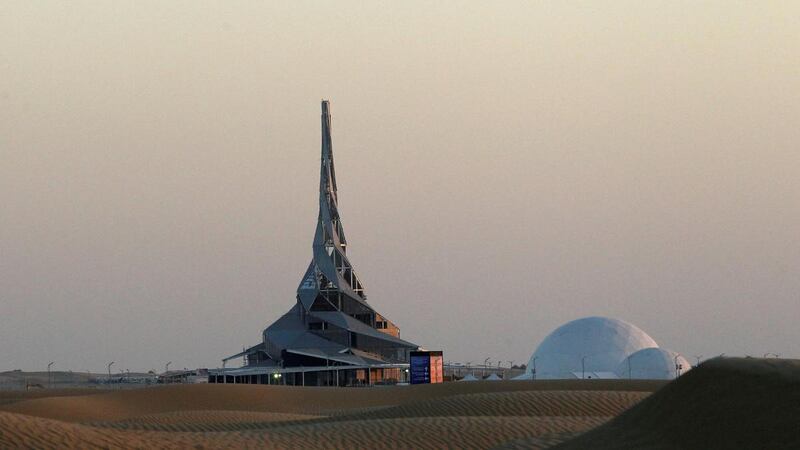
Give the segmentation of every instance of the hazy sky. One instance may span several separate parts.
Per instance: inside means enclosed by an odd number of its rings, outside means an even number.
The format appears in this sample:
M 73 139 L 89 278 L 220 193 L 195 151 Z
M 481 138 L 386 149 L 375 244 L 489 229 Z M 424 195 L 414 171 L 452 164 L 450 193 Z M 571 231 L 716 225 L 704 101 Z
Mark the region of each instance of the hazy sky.
M 563 322 L 589 315 L 615 316 L 639 325 L 661 345 L 689 355 L 780 353 L 800 357 L 800 7 L 797 2 L 634 2 L 351 2 L 0 2 L 0 369 L 43 369 L 52 359 L 57 369 L 104 370 L 106 361 L 131 370 L 220 365 L 220 359 L 259 341 L 261 330 L 293 305 L 297 285 L 309 261 L 317 211 L 319 160 L 319 100 L 330 98 L 340 201 L 350 257 L 366 287 L 370 303 L 401 327 L 403 337 L 432 349 L 444 349 L 447 360 L 525 362 L 543 337 Z

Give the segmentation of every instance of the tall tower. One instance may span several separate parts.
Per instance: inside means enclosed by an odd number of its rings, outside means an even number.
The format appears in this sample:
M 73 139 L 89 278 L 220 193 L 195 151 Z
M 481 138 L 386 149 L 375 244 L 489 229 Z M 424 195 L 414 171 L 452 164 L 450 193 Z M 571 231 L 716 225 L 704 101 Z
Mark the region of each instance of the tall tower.
M 232 357 L 245 356 L 249 367 L 328 367 L 332 364 L 363 371 L 369 368 L 397 378 L 399 369 L 390 365 L 407 363 L 410 350 L 416 350 L 418 345 L 399 339 L 399 328 L 378 313 L 368 304 L 363 286 L 346 253 L 347 244 L 339 212 L 337 186 L 332 147 L 330 106 L 328 101 L 322 101 L 321 128 L 321 153 L 318 216 L 312 246 L 312 259 L 297 289 L 296 301 L 292 308 L 262 332 L 262 342 Z

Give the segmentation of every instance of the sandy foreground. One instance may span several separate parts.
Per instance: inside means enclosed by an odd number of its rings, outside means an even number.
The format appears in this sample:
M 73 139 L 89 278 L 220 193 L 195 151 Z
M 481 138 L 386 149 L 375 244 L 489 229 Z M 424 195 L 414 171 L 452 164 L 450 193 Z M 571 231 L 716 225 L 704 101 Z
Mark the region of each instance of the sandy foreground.
M 769 358 L 718 358 L 710 360 L 660 389 L 643 401 L 604 424 L 558 446 L 558 450 L 605 449 L 670 449 L 766 449 L 771 450 L 800 449 L 800 360 Z
M 562 442 L 606 422 L 639 402 L 664 384 L 660 382 L 628 381 L 575 380 L 567 381 L 448 383 L 440 385 L 361 388 L 311 388 L 247 385 L 180 385 L 121 391 L 69 390 L 22 393 L 0 393 L 0 448 L 382 448 L 490 448 L 512 442 L 524 442 L 525 448 L 544 448 Z
M 745 358 L 711 359 L 671 383 L 622 380 L 587 380 L 447 383 L 438 385 L 349 389 L 242 385 L 179 385 L 120 391 L 66 390 L 19 392 L 0 391 L 0 448 L 183 448 L 448 449 L 536 449 L 552 447 L 559 449 L 800 449 L 800 360 Z

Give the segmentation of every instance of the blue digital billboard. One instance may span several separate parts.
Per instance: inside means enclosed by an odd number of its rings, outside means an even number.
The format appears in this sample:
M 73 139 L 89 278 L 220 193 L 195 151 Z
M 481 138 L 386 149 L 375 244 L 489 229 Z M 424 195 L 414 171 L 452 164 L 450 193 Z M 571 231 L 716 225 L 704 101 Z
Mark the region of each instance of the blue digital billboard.
M 443 355 L 441 351 L 414 351 L 410 353 L 410 384 L 422 384 L 441 383 L 443 380 L 443 365 L 442 361 Z

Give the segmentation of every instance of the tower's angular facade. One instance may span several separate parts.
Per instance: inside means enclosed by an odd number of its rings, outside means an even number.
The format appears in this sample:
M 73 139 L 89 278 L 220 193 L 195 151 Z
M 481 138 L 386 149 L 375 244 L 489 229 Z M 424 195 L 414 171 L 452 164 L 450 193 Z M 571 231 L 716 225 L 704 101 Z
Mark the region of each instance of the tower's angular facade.
M 322 130 L 319 211 L 312 248 L 312 259 L 297 289 L 296 302 L 292 308 L 263 331 L 262 342 L 226 359 L 245 357 L 245 369 L 258 373 L 258 369 L 281 369 L 280 373 L 292 374 L 291 368 L 336 367 L 336 384 L 343 385 L 380 380 L 395 380 L 399 378 L 402 365 L 408 362 L 409 352 L 419 347 L 400 338 L 399 328 L 368 304 L 364 288 L 346 253 L 347 243 L 338 208 L 338 197 L 331 138 L 331 119 L 328 101 L 323 101 L 321 119 Z M 330 374 L 309 374 L 319 385 L 324 377 L 326 384 L 332 384 Z M 308 384 L 303 372 L 303 384 Z

